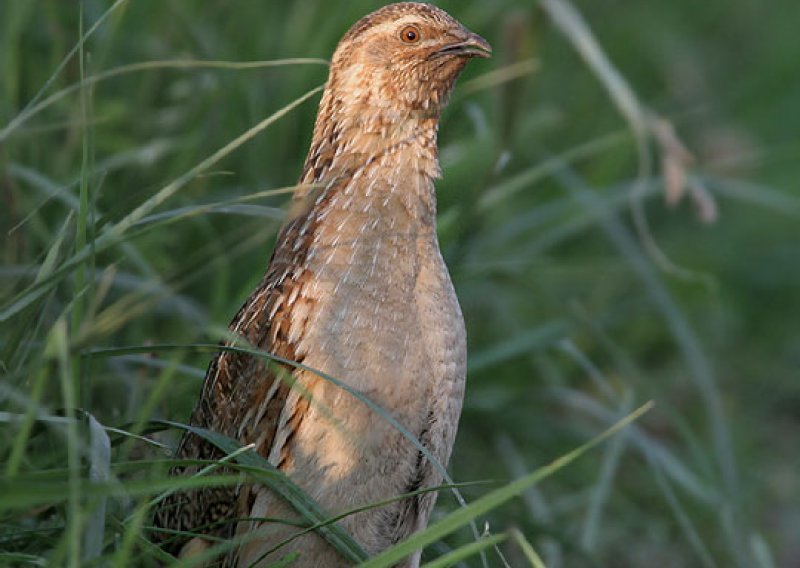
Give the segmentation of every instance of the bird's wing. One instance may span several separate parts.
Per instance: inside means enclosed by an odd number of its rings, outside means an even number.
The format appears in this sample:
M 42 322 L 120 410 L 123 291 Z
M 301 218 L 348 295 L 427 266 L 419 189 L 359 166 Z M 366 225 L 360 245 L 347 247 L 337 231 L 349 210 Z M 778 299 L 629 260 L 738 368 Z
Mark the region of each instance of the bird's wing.
M 276 438 L 280 416 L 291 388 L 286 378 L 295 371 L 292 367 L 278 365 L 261 358 L 238 352 L 225 351 L 217 354 L 208 367 L 200 399 L 190 419 L 190 424 L 217 432 L 238 440 L 244 444 L 253 443 L 260 455 L 268 457 Z M 299 233 L 303 219 L 299 218 L 287 224 L 281 232 L 265 277 L 234 318 L 230 326 L 231 331 L 259 349 L 287 360 L 297 361 L 298 357 L 289 336 L 292 306 L 305 300 L 303 290 L 305 279 L 301 259 L 294 257 L 308 248 L 291 246 L 306 236 Z M 218 487 L 173 493 L 161 502 L 154 518 L 155 526 L 173 531 L 192 532 L 223 538 L 232 538 L 238 517 L 247 516 L 248 512 L 238 510 L 240 487 Z M 224 454 L 211 443 L 187 431 L 183 436 L 176 452 L 176 458 L 184 460 L 219 460 Z M 170 532 L 156 535 L 166 550 L 178 555 L 187 545 L 194 548 L 198 539 L 188 539 Z M 182 465 L 173 467 L 171 475 L 193 475 L 202 465 Z M 297 426 L 291 422 L 284 427 Z

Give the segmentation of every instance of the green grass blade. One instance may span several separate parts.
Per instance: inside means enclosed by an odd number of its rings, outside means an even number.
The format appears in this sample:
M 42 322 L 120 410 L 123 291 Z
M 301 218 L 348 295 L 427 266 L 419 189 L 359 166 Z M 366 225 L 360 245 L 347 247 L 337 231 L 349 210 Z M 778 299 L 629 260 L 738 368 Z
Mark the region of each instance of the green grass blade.
M 78 424 L 75 418 L 76 398 L 76 392 L 69 352 L 69 344 L 67 323 L 61 318 L 52 329 L 51 344 L 51 355 L 58 363 L 59 375 L 66 418 L 68 478 L 67 527 L 65 534 L 67 545 L 67 563 L 70 568 L 76 568 L 80 565 L 82 519 L 80 445 Z
M 527 488 L 538 483 L 571 463 L 588 451 L 636 420 L 652 408 L 653 402 L 648 402 L 588 442 L 555 460 L 549 464 L 486 495 L 431 525 L 424 531 L 417 533 L 395 546 L 375 556 L 361 565 L 361 568 L 387 568 L 402 560 L 416 551 L 442 538 L 478 517 L 496 508 L 519 494 Z
M 296 65 L 322 65 L 326 66 L 330 63 L 325 59 L 307 58 L 288 58 L 290 59 L 239 62 L 235 61 L 203 60 L 178 59 L 170 60 L 147 61 L 124 65 L 85 77 L 78 82 L 57 92 L 40 102 L 33 104 L 40 96 L 36 97 L 28 107 L 24 110 L 4 128 L 0 132 L 0 143 L 12 136 L 15 131 L 32 117 L 70 95 L 82 89 L 112 78 L 140 72 L 168 69 L 217 69 L 240 70 L 257 69 Z
M 512 529 L 511 534 L 514 539 L 533 568 L 546 568 L 544 561 L 542 559 L 531 544 L 518 529 Z
M 493 547 L 505 541 L 508 537 L 508 533 L 501 533 L 501 534 L 484 537 L 479 540 L 460 547 L 430 562 L 424 564 L 421 568 L 448 568 L 481 552 L 488 548 Z
M 104 427 L 91 414 L 87 414 L 89 431 L 89 476 L 90 482 L 100 484 L 107 483 L 111 477 L 110 469 L 111 455 L 111 447 L 108 435 Z M 97 503 L 92 503 L 93 509 L 89 511 L 84 534 L 84 561 L 100 557 L 103 550 L 106 523 L 107 497 L 100 496 Z
M 104 12 L 84 34 L 81 29 L 78 42 L 66 55 L 45 83 L 28 103 L 23 111 L 0 132 L 0 143 L 22 122 L 27 118 L 27 112 L 34 106 L 65 68 L 74 55 L 82 50 L 86 41 L 103 23 L 111 14 L 128 0 L 118 0 Z
M 127 231 L 138 223 L 152 211 L 174 195 L 191 181 L 294 109 L 321 91 L 324 86 L 319 86 L 307 92 L 249 129 L 171 182 L 113 226 L 109 227 L 98 236 L 91 247 L 84 247 L 52 273 L 49 277 L 29 287 L 5 304 L 0 311 L 0 322 L 6 321 L 37 300 L 59 282 L 60 278 L 74 270 L 91 255 L 104 251 L 120 242 Z

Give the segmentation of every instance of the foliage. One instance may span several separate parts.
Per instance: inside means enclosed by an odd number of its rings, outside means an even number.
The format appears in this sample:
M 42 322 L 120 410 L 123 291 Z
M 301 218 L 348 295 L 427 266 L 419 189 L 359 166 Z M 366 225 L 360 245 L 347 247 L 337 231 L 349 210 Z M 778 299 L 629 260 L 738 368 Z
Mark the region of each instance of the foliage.
M 443 493 L 430 530 L 373 564 L 423 545 L 430 565 L 595 566 L 792 566 L 800 560 L 800 459 L 797 454 L 800 276 L 797 113 L 795 0 L 774 0 L 768 9 L 753 0 L 577 2 L 583 18 L 564 0 L 472 2 L 440 1 L 440 5 L 495 45 L 495 59 L 469 66 L 443 119 L 440 136 L 444 177 L 439 184 L 440 240 L 467 318 L 471 367 L 466 404 L 451 470 L 467 507 Z M 151 432 L 152 420 L 185 421 L 196 398 L 212 344 L 262 275 L 286 199 L 301 169 L 329 56 L 346 27 L 378 4 L 365 1 L 232 2 L 221 0 L 7 0 L 0 5 L 0 255 L 0 565 L 151 565 L 169 558 L 146 540 L 152 503 L 180 487 L 239 482 L 234 474 L 177 480 L 166 477 L 173 435 Z M 590 453 L 583 445 L 649 400 L 656 408 Z M 225 446 L 233 464 L 259 469 L 244 450 Z M 465 527 L 470 520 L 488 531 L 478 539 Z

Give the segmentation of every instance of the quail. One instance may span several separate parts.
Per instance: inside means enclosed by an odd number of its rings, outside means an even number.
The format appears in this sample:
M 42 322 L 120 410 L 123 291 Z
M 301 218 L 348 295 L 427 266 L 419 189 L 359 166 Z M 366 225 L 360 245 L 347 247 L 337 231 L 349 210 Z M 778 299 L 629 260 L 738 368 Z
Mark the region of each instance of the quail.
M 462 69 L 471 58 L 491 56 L 491 46 L 442 10 L 426 3 L 390 4 L 360 19 L 343 37 L 335 50 L 314 128 L 311 145 L 289 215 L 280 231 L 264 278 L 232 321 L 230 331 L 263 351 L 304 365 L 278 368 L 262 359 L 238 352 L 221 352 L 211 361 L 191 423 L 254 445 L 254 449 L 287 475 L 327 512 L 334 515 L 441 484 L 442 475 L 423 453 L 376 410 L 311 370 L 333 376 L 382 408 L 414 435 L 441 464 L 449 462 L 463 401 L 466 369 L 466 334 L 461 310 L 437 240 L 434 180 L 441 176 L 436 139 L 440 114 Z M 156 512 L 156 526 L 242 541 L 222 562 L 231 566 L 264 566 L 297 551 L 296 568 L 349 565 L 320 535 L 308 532 L 269 552 L 301 530 L 295 526 L 255 519 L 298 518 L 292 507 L 264 486 L 255 484 L 175 493 Z M 437 496 L 434 490 L 346 516 L 339 522 L 369 554 L 378 553 L 426 526 Z M 217 459 L 221 455 L 211 444 L 192 434 L 185 434 L 175 455 L 182 459 Z M 184 557 L 206 548 L 210 541 L 199 537 L 172 540 L 171 551 Z M 401 564 L 407 568 L 420 565 L 419 551 Z M 197 467 L 176 467 L 176 474 L 192 474 Z

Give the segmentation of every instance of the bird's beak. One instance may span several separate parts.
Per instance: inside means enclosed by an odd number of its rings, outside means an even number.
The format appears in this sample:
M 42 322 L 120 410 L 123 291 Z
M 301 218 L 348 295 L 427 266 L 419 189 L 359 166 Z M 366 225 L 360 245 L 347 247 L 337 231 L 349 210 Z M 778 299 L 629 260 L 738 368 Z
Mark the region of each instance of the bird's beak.
M 492 54 L 492 49 L 489 43 L 482 37 L 474 33 L 469 33 L 469 35 L 462 41 L 448 45 L 437 51 L 434 55 L 453 55 L 469 57 L 489 58 Z

